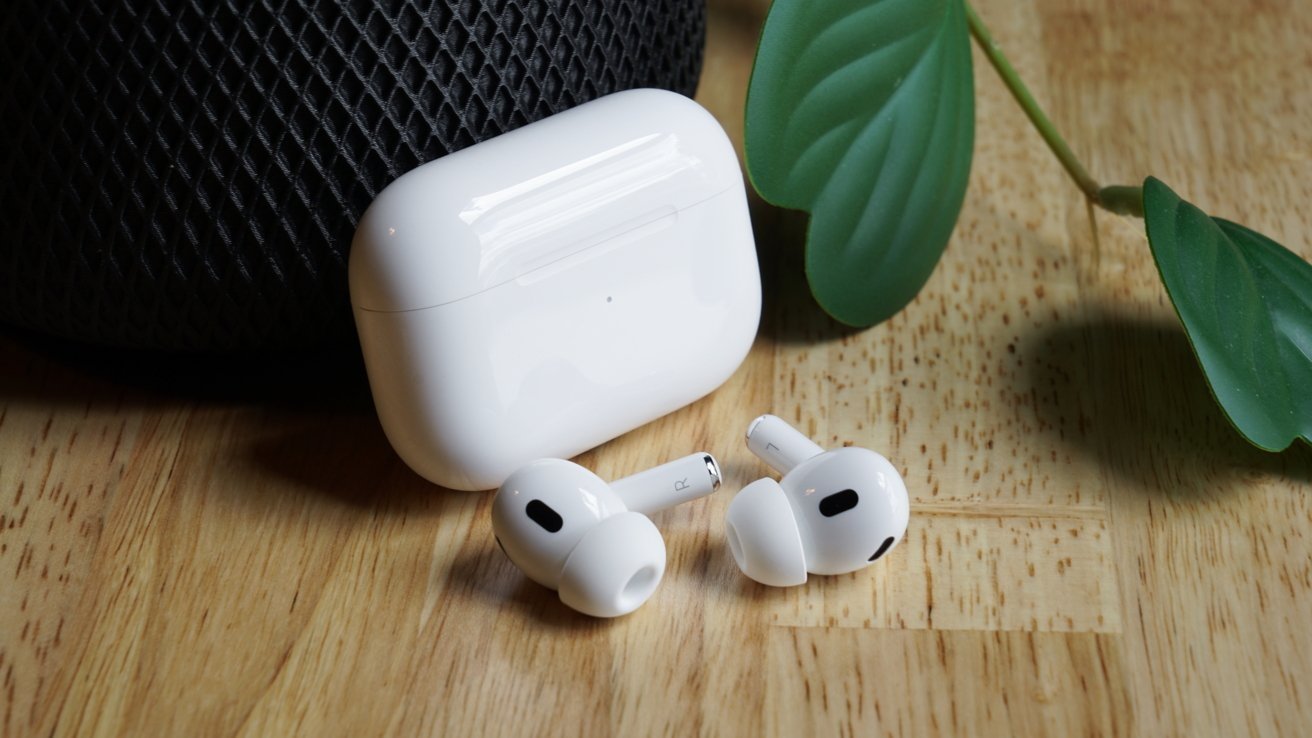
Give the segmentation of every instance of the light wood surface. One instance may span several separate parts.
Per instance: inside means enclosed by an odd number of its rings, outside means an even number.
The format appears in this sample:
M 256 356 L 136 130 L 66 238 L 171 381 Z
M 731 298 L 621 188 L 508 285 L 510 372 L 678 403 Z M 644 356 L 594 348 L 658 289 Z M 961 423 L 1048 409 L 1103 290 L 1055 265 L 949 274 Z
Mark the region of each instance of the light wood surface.
M 670 550 L 667 577 L 654 599 L 630 618 L 600 622 L 576 615 L 518 573 L 495 548 L 488 525 L 488 494 L 438 491 L 410 472 L 386 445 L 359 374 L 320 371 L 312 359 L 277 376 L 224 383 L 223 366 L 199 384 L 148 370 L 108 372 L 7 339 L 0 343 L 0 735 L 899 735 L 1308 735 L 1312 713 L 1312 449 L 1267 455 L 1244 444 L 1213 404 L 1156 276 L 1139 221 L 1090 212 L 977 53 L 977 153 L 963 213 L 945 257 L 920 297 L 894 320 L 865 331 L 842 330 L 813 307 L 801 277 L 799 218 L 754 203 L 767 298 L 759 339 L 743 368 L 712 396 L 587 454 L 580 460 L 610 479 L 701 448 L 720 456 L 728 481 L 720 495 L 656 516 Z M 1296 0 L 990 2 L 977 7 L 1090 170 L 1107 182 L 1133 182 L 1151 172 L 1209 212 L 1244 222 L 1312 258 L 1312 5 Z M 783 591 L 758 587 L 739 575 L 727 551 L 721 522 L 733 490 L 768 472 L 740 442 L 747 420 L 769 410 L 796 422 L 824 445 L 851 443 L 883 451 L 905 474 L 914 510 L 906 542 L 873 568 Z M 701 98 L 741 144 L 742 102 L 764 1 L 713 2 Z M 309 368 L 312 382 L 285 380 Z

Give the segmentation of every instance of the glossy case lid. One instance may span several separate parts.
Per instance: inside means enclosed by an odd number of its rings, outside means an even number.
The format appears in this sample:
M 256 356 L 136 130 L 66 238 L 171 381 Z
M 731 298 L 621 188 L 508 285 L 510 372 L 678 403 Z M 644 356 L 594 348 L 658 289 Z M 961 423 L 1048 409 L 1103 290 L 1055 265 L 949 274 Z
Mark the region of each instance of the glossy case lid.
M 688 98 L 667 91 L 644 89 L 610 95 L 421 166 L 388 185 L 364 214 L 352 245 L 349 268 L 351 300 L 359 310 L 390 312 L 431 308 L 468 297 L 707 200 L 742 183 L 742 174 L 724 131 L 709 113 Z

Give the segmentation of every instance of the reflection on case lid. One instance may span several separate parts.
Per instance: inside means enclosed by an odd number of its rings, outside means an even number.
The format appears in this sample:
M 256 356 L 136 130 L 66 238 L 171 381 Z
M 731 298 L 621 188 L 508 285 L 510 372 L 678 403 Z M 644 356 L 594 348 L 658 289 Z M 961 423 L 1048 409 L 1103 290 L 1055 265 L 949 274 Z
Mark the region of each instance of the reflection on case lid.
M 697 104 L 672 92 L 636 89 L 605 97 L 419 167 L 384 189 L 362 218 L 350 254 L 351 301 L 359 308 L 378 312 L 423 309 L 465 298 L 708 200 L 742 182 L 738 163 L 719 124 Z

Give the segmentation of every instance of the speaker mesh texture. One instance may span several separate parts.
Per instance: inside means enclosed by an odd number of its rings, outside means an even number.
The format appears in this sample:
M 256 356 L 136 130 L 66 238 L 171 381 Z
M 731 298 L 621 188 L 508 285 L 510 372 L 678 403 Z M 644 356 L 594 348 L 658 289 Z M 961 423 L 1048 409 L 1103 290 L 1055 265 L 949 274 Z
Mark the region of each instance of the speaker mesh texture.
M 0 24 L 0 121 L 0 204 L 8 231 L 0 243 L 0 320 L 46 334 L 106 345 L 192 351 L 224 351 L 349 344 L 353 337 L 346 285 L 346 256 L 357 219 L 379 190 L 402 173 L 432 159 L 605 94 L 634 87 L 661 87 L 691 95 L 700 70 L 705 21 L 702 0 L 622 0 L 566 2 L 283 1 L 7 0 Z

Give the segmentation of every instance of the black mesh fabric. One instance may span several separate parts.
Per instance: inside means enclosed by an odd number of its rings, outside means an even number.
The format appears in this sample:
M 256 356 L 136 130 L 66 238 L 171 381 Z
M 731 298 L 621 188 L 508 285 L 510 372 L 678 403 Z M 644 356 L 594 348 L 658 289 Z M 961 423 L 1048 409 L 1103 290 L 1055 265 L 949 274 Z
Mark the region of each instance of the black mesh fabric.
M 700 69 L 704 32 L 703 0 L 525 0 L 477 2 L 263 0 L 6 0 L 0 15 L 0 204 L 7 229 L 0 243 L 0 321 L 55 336 L 114 346 L 210 351 L 346 344 L 353 338 L 346 286 L 346 256 L 356 220 L 382 186 L 423 162 L 610 92 L 637 87 L 661 87 L 692 95 Z

